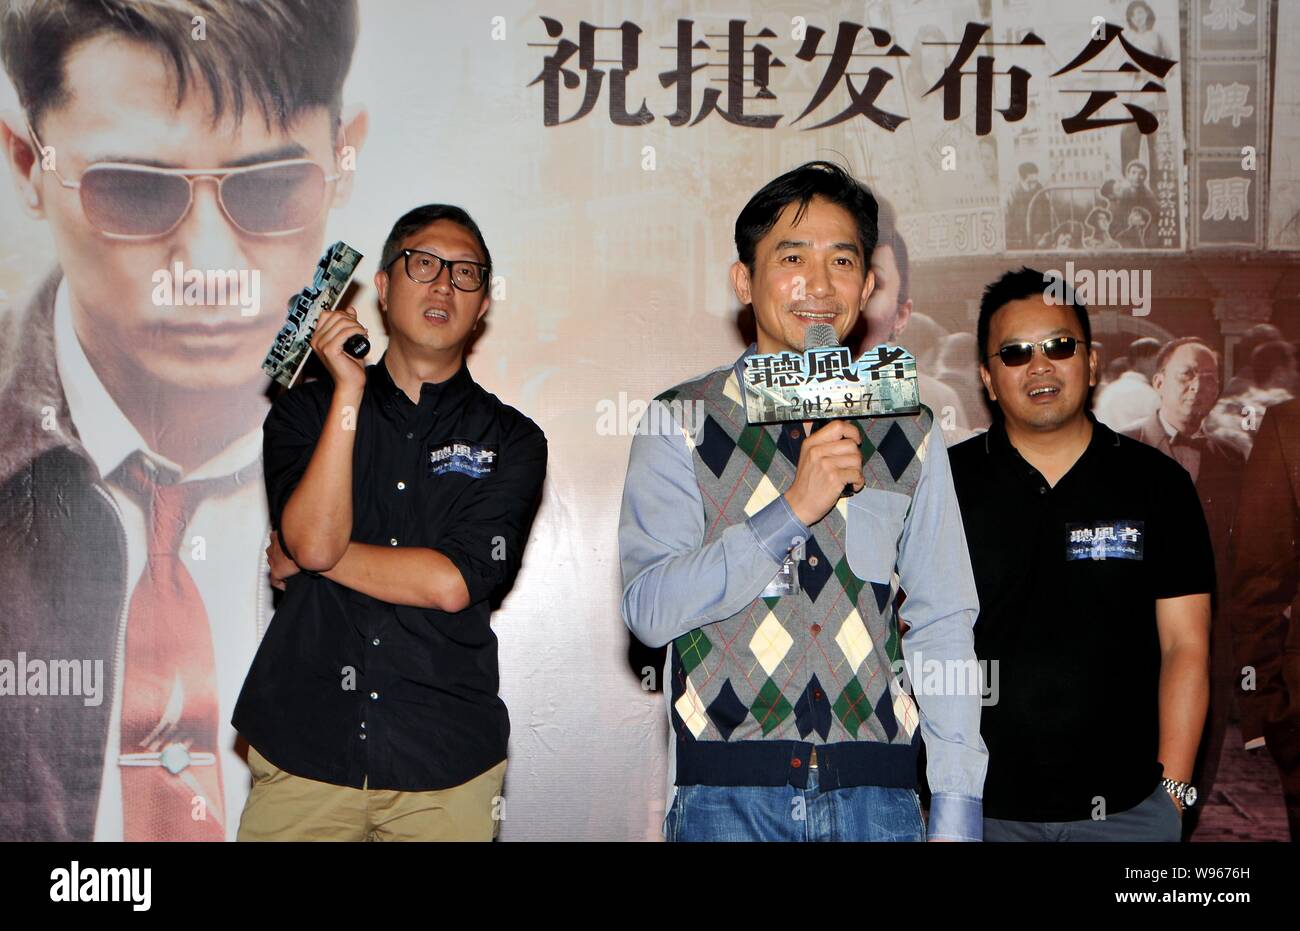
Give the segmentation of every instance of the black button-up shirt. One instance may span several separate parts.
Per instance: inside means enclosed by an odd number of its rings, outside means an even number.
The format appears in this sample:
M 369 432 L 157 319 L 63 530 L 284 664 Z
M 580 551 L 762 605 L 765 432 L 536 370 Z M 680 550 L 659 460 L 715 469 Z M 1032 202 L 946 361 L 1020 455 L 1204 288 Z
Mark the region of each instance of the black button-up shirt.
M 471 603 L 464 611 L 452 613 L 388 603 L 353 590 L 315 573 L 301 572 L 289 577 L 283 599 L 260 645 L 235 708 L 233 724 L 270 762 L 293 774 L 338 785 L 416 791 L 452 788 L 505 760 L 510 721 L 498 693 L 497 641 L 489 622 L 491 602 L 508 588 L 517 572 L 540 496 L 547 460 L 546 438 L 533 422 L 477 385 L 464 365 L 445 383 L 423 383 L 418 406 L 395 384 L 383 359 L 367 368 L 367 381 L 356 421 L 353 466 L 353 541 L 370 545 L 427 547 L 442 553 L 462 572 Z M 334 384 L 329 378 L 294 387 L 275 402 L 264 424 L 264 465 L 272 526 L 279 530 L 282 511 L 309 464 L 331 402 Z
M 1101 798 L 1110 816 L 1136 806 L 1154 790 L 1160 777 L 1158 684 L 1161 662 L 1155 600 L 1214 591 L 1214 558 L 1200 501 L 1185 469 L 1162 452 L 1116 433 L 1094 420 L 1092 439 L 1080 458 L 1054 487 L 1012 446 L 1001 423 L 949 451 L 981 608 L 974 632 L 977 658 L 990 665 L 984 678 L 994 692 L 983 709 L 981 730 L 990 754 L 983 799 L 985 817 L 1029 821 L 1065 821 L 1091 818 Z

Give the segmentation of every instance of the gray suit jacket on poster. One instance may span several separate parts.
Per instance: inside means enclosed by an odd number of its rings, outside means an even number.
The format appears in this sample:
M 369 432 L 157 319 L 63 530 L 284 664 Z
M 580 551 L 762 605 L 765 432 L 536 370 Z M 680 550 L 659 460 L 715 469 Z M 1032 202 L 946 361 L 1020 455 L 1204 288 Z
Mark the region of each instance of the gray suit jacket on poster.
M 1199 471 L 1193 478 L 1207 521 L 1215 556 L 1218 588 L 1222 598 L 1226 596 L 1228 546 L 1241 486 L 1241 472 L 1244 465 L 1244 457 L 1231 443 L 1208 435 L 1204 441 Z M 1157 412 L 1125 430 L 1124 434 L 1156 448 L 1173 458 L 1178 459 Z
M 20 653 L 30 660 L 103 660 L 103 700 L 87 707 L 82 696 L 4 695 L 0 728 L 0 840 L 92 840 L 116 671 L 114 661 L 125 607 L 126 539 L 109 491 L 72 428 L 68 404 L 57 372 L 54 336 L 54 296 L 62 274 L 57 271 L 46 280 L 25 309 L 7 308 L 0 312 L 0 330 L 7 335 L 0 347 L 0 406 L 6 425 L 0 433 L 0 577 L 5 603 L 0 615 L 0 658 L 18 663 Z

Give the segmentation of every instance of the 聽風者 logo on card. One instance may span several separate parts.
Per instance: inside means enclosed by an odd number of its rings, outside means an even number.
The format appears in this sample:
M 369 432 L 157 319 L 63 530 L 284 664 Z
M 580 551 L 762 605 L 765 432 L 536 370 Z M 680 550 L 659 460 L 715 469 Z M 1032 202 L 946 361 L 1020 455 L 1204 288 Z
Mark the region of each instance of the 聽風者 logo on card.
M 1143 521 L 1121 520 L 1066 524 L 1066 560 L 1100 560 L 1115 559 L 1142 560 L 1144 549 L 1144 525 Z
M 453 439 L 443 444 L 429 446 L 427 465 L 429 477 L 453 473 L 459 473 L 475 478 L 482 478 L 495 472 L 498 458 L 498 449 L 495 445 L 477 444 L 462 440 Z

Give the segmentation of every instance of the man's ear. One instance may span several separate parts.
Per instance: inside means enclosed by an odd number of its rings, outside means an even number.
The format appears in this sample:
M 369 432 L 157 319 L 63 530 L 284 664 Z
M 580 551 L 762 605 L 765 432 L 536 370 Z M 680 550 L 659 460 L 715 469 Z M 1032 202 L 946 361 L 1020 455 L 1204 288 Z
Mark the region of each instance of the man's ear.
M 45 217 L 40 187 L 38 180 L 43 169 L 42 159 L 36 151 L 34 143 L 30 141 L 21 115 L 8 111 L 0 116 L 0 139 L 15 187 L 24 210 L 29 216 L 39 220 Z
M 340 147 L 338 155 L 338 172 L 341 177 L 337 180 L 332 206 L 337 207 L 344 207 L 350 199 L 357 163 L 368 134 L 368 112 L 365 107 L 358 104 L 352 104 L 345 108 L 340 118 L 342 129 L 337 143 Z
M 865 307 L 869 297 L 874 289 L 875 285 L 875 278 L 874 271 L 868 269 L 860 299 L 860 309 L 865 312 Z
M 386 271 L 380 270 L 375 273 L 374 282 L 378 295 L 381 312 L 387 312 L 387 292 L 389 284 L 389 276 Z
M 986 365 L 982 362 L 979 366 L 979 373 L 982 381 L 991 401 L 997 401 L 997 397 L 992 384 L 991 375 Z
M 911 298 L 898 305 L 893 331 L 892 338 L 896 340 L 903 332 L 906 328 L 912 315 L 913 309 L 913 302 Z
M 484 291 L 484 295 L 481 301 L 480 307 L 476 315 L 475 326 L 477 327 L 487 312 L 491 303 L 490 286 L 485 286 Z
M 751 281 L 748 267 L 742 262 L 738 260 L 731 267 L 730 272 L 735 294 L 742 305 L 751 305 Z

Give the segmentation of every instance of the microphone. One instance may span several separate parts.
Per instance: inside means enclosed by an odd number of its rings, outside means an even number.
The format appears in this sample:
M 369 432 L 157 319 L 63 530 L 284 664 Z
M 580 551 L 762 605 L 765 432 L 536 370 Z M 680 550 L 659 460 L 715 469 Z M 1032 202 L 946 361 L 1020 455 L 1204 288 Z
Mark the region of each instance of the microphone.
M 839 347 L 841 344 L 833 326 L 825 323 L 819 323 L 808 326 L 805 330 L 804 343 L 805 353 L 815 350 Z M 856 493 L 851 482 L 844 487 L 840 497 L 848 497 Z M 850 419 L 849 423 L 853 425 L 858 432 L 860 446 L 862 437 L 861 428 Z M 824 423 L 829 422 L 824 420 L 819 421 L 815 418 L 809 418 L 814 423 Z
M 816 349 L 831 348 L 840 345 L 839 340 L 832 325 L 825 323 L 819 323 L 808 326 L 805 330 L 804 352 Z
M 343 348 L 345 352 L 357 359 L 362 359 L 370 352 L 370 344 L 367 338 L 361 334 L 354 334 L 345 341 Z

